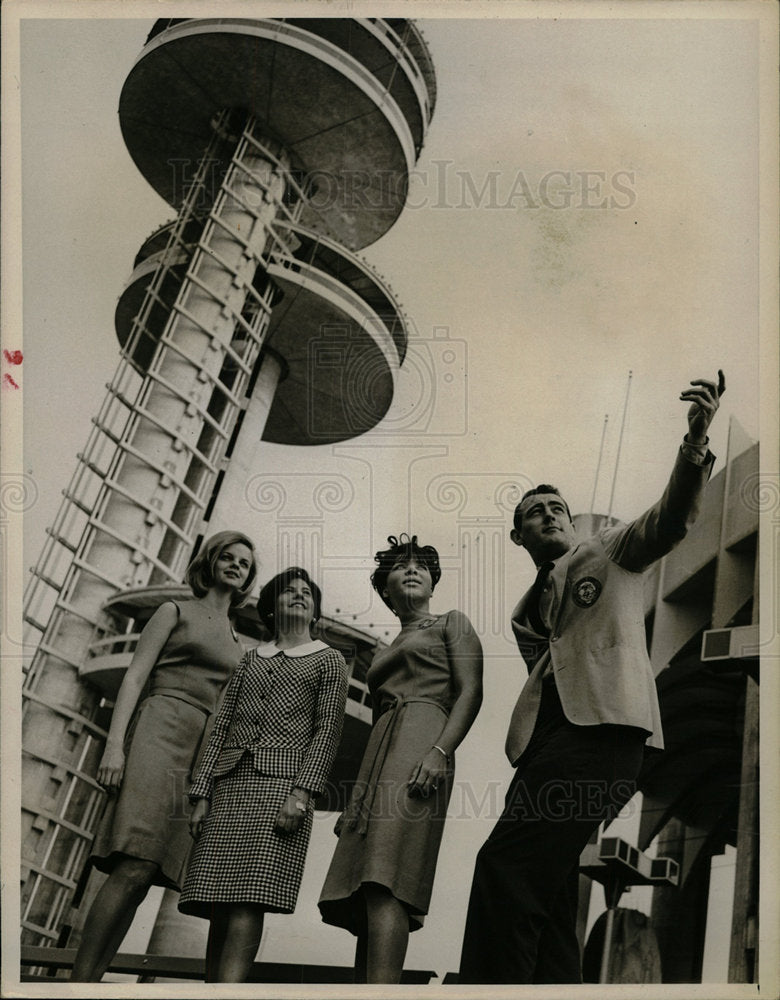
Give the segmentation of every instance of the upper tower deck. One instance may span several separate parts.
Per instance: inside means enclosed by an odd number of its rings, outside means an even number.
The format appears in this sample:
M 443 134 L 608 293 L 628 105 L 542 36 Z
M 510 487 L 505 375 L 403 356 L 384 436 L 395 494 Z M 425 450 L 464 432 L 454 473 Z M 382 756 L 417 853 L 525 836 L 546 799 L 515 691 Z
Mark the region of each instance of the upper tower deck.
M 327 235 L 355 251 L 375 241 L 393 225 L 405 203 L 410 172 L 416 163 L 434 108 L 436 91 L 433 65 L 426 44 L 412 22 L 399 19 L 289 19 L 196 18 L 158 20 L 126 80 L 119 103 L 120 124 L 127 147 L 138 168 L 157 192 L 177 210 L 181 205 L 184 181 L 211 141 L 219 114 L 230 109 L 255 118 L 267 135 L 285 149 L 308 195 L 300 221 L 309 230 Z

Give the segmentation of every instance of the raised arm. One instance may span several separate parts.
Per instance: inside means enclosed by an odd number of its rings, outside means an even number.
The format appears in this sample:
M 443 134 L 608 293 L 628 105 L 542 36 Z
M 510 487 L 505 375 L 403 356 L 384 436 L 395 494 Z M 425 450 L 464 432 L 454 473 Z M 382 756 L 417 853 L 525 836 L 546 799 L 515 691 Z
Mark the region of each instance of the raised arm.
M 123 779 L 125 764 L 124 743 L 128 727 L 142 690 L 163 648 L 178 620 L 178 609 L 173 602 L 165 602 L 154 613 L 140 635 L 134 654 L 123 678 L 115 704 L 103 755 L 97 773 L 97 781 L 110 791 L 118 789 Z
M 714 457 L 709 451 L 707 433 L 725 388 L 724 372 L 718 371 L 718 383 L 703 379 L 692 380 L 689 387 L 681 392 L 680 399 L 691 403 L 687 416 L 689 429 L 680 449 L 668 484 L 661 499 L 652 507 L 629 525 L 606 529 L 602 534 L 609 557 L 626 569 L 640 572 L 667 553 L 683 538 L 698 515 L 704 487 L 711 473 Z
M 705 446 L 708 442 L 707 432 L 719 406 L 719 401 L 726 389 L 724 371 L 718 370 L 718 384 L 702 379 L 693 380 L 690 384 L 693 388 L 683 390 L 679 399 L 692 402 L 687 415 L 689 428 L 687 436 L 688 443 L 695 446 Z
M 482 682 L 483 656 L 481 643 L 468 617 L 460 612 L 454 611 L 448 615 L 445 630 L 445 636 L 456 697 L 444 728 L 426 754 L 410 774 L 409 793 L 427 796 L 447 774 L 452 756 L 473 724 L 482 702 Z

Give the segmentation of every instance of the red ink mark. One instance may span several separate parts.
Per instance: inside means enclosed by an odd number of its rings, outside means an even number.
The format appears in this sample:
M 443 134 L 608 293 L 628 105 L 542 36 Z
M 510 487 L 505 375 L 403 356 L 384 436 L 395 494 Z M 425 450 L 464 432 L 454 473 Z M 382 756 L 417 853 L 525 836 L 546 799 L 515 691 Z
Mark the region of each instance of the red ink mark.
M 15 380 L 8 374 L 3 375 L 3 385 L 11 388 L 18 389 L 19 387 Z
M 9 364 L 16 365 L 20 365 L 23 360 L 23 353 L 19 350 L 10 351 L 4 348 L 3 353 L 5 359 Z

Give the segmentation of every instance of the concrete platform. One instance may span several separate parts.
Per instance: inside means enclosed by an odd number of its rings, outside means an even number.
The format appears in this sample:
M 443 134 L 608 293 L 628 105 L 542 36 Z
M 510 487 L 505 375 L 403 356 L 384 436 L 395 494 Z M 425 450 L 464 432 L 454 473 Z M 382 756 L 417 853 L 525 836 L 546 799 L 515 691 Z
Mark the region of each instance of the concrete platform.
M 353 250 L 373 242 L 391 227 L 405 204 L 409 172 L 415 164 L 424 122 L 414 91 L 402 94 L 405 112 L 388 90 L 384 62 L 378 76 L 356 56 L 331 40 L 292 23 L 267 19 L 188 19 L 171 25 L 150 39 L 125 81 L 119 104 L 120 125 L 128 150 L 145 178 L 166 201 L 178 210 L 183 194 L 182 178 L 200 159 L 213 135 L 212 122 L 223 109 L 240 109 L 256 117 L 269 137 L 283 144 L 298 170 L 313 183 L 313 195 L 301 221 L 313 230 L 330 235 Z

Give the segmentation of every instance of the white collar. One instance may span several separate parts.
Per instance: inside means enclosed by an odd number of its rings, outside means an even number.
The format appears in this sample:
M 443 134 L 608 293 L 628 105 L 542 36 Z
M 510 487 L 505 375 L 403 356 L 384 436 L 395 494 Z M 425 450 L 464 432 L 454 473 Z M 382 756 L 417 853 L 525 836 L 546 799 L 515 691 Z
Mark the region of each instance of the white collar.
M 298 657 L 308 655 L 312 653 L 330 648 L 327 644 L 319 640 L 313 640 L 288 649 L 281 649 L 272 642 L 264 643 L 256 647 L 254 651 L 260 656 L 269 658 L 283 652 L 287 657 Z

